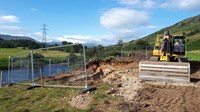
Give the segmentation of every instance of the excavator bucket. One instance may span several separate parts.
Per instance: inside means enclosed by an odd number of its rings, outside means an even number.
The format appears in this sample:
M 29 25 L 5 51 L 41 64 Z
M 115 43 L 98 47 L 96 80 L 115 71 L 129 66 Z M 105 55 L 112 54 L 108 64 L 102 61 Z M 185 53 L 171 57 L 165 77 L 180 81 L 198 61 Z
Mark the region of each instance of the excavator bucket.
M 190 63 L 186 62 L 161 62 L 145 61 L 141 61 L 139 64 L 139 77 L 143 80 L 163 81 L 166 82 L 178 82 L 185 83 L 190 82 Z

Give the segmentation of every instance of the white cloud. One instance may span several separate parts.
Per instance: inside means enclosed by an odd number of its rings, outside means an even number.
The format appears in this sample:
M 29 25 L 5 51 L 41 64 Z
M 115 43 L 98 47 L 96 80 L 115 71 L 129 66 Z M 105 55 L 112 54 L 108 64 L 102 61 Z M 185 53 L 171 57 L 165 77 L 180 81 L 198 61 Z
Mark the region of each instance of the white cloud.
M 20 18 L 17 17 L 13 15 L 5 15 L 7 16 L 3 15 L 5 16 L 0 16 L 0 23 L 16 23 L 20 22 Z
M 107 11 L 100 17 L 100 21 L 102 25 L 103 26 L 107 29 L 125 29 L 129 28 L 128 29 L 133 27 L 134 26 L 140 26 L 148 24 L 148 21 L 149 17 L 148 13 L 147 13 L 143 11 L 139 11 L 131 9 L 125 8 L 114 8 L 112 9 L 111 9 Z
M 166 2 L 165 2 L 160 5 L 162 7 L 160 8 L 173 9 L 171 8 L 176 9 L 184 10 L 193 11 L 200 11 L 200 0 L 166 0 Z
M 36 40 L 40 42 L 44 41 L 42 40 L 43 36 L 42 32 L 35 32 L 31 34 L 30 33 L 30 37 L 31 37 Z M 46 37 L 46 41 L 49 42 L 57 42 L 59 41 L 55 38 L 51 37 L 47 35 Z
M 87 35 L 83 36 L 85 35 L 64 35 L 58 38 L 57 39 L 61 41 L 66 41 L 64 40 L 69 41 L 75 43 L 85 43 L 93 41 L 99 42 L 101 41 L 97 38 L 94 37 L 96 36 L 91 36 Z
M 134 7 L 141 8 L 151 8 L 155 7 L 156 3 L 155 0 L 119 0 L 119 3 L 123 5 Z
M 0 25 L 0 30 L 3 31 L 25 31 L 26 29 L 22 27 L 18 26 L 12 26 L 4 25 Z
M 123 38 L 123 40 L 127 41 L 128 40 L 135 39 L 133 38 L 138 38 L 142 32 L 138 30 L 140 29 L 139 28 L 147 26 L 149 23 L 149 19 L 150 17 L 148 13 L 144 11 L 140 11 L 132 9 L 126 8 L 113 8 L 105 12 L 104 13 L 100 18 L 101 25 L 110 31 L 116 37 L 115 41 L 120 39 Z
M 31 37 L 38 41 L 42 42 L 42 33 L 40 32 L 35 32 L 31 34 Z
M 27 29 L 19 26 L 4 25 L 0 25 L 0 34 L 5 34 L 19 36 L 26 36 L 28 31 Z
M 112 35 L 97 36 L 85 35 L 64 35 L 62 36 L 53 38 L 55 39 L 53 40 L 62 41 L 66 41 L 76 43 L 84 43 L 82 44 L 88 43 L 92 43 L 105 45 L 116 44 L 118 40 L 116 40 L 116 37 Z
M 40 32 L 35 32 L 32 34 L 33 36 L 42 37 L 42 33 Z

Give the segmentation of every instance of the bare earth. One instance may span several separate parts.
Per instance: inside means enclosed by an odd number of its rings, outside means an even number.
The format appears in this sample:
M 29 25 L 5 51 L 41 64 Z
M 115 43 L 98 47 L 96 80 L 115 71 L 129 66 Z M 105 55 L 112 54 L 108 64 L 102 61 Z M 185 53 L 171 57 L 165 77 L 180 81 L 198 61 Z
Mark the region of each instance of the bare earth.
M 173 83 L 168 83 L 148 81 L 143 81 L 138 78 L 138 62 L 133 59 L 120 59 L 113 62 L 102 62 L 88 63 L 87 67 L 89 76 L 88 77 L 88 82 L 91 86 L 95 86 L 97 87 L 103 83 L 110 83 L 116 86 L 110 89 L 104 94 L 122 98 L 125 102 L 117 104 L 118 103 L 111 104 L 120 111 L 125 112 L 200 112 L 200 62 L 191 62 L 191 72 L 192 82 L 187 84 Z M 72 106 L 81 109 L 86 109 L 91 103 L 93 99 L 89 94 L 85 94 L 87 95 L 74 96 L 68 100 L 69 104 Z M 110 111 L 106 108 L 110 108 L 110 103 L 105 105 L 101 108 L 97 109 L 99 111 L 104 111 L 102 112 Z M 77 102 L 79 103 L 77 107 Z
M 147 112 L 148 111 L 153 112 L 151 111 L 172 112 L 199 112 L 200 110 L 200 87 L 196 87 L 191 85 L 175 85 L 159 84 L 161 85 L 153 84 L 148 84 L 144 83 L 142 89 L 138 91 L 136 99 L 134 99 L 135 102 L 139 104 L 138 110 Z
M 79 109 L 86 109 L 87 107 L 93 99 L 92 100 L 92 96 L 91 98 L 88 94 L 80 94 L 82 95 L 74 96 L 68 99 L 69 104 L 73 107 L 75 107 Z
M 200 64 L 198 63 L 192 63 L 191 66 L 192 73 L 191 77 L 195 78 L 195 82 L 187 83 L 189 84 L 171 83 L 156 82 L 148 81 L 141 81 L 138 77 L 138 66 L 137 62 L 132 62 L 130 63 L 101 63 L 100 66 L 103 70 L 103 72 L 106 68 L 108 72 L 109 70 L 107 69 L 111 69 L 112 72 L 106 75 L 103 79 L 106 83 L 106 81 L 111 82 L 116 85 L 118 85 L 114 88 L 111 88 L 108 93 L 110 93 L 107 95 L 112 95 L 118 97 L 122 97 L 126 103 L 122 104 L 119 105 L 121 111 L 125 111 L 158 112 L 199 112 L 200 110 L 200 84 L 198 81 L 200 78 Z M 108 64 L 112 66 L 112 68 L 108 68 Z

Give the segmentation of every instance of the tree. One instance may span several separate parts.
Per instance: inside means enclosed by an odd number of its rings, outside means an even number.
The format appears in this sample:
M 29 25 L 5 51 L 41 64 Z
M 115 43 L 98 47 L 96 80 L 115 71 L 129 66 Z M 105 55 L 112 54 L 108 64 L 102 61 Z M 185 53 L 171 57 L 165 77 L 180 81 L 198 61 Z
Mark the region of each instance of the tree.
M 0 47 L 3 48 L 11 48 L 22 47 L 26 47 L 27 48 L 28 47 L 30 49 L 35 49 L 39 48 L 41 44 L 39 43 L 34 42 L 36 41 L 28 40 L 0 40 Z
M 63 45 L 74 44 L 71 42 L 63 41 L 62 44 Z
M 140 39 L 136 41 L 136 45 L 149 45 L 149 42 L 141 39 Z
M 122 45 L 123 44 L 123 40 L 120 39 L 117 44 L 118 45 Z

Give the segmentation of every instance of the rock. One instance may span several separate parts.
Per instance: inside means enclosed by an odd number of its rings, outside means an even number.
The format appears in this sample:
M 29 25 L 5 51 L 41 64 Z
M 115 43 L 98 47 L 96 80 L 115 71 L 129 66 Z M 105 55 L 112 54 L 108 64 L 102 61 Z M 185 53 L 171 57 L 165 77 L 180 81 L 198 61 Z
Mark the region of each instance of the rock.
M 105 75 L 109 74 L 112 70 L 108 68 L 107 67 L 104 71 L 103 69 L 104 75 Z
M 107 94 L 113 94 L 117 92 L 117 89 L 112 88 L 112 89 L 107 92 Z
M 110 102 L 106 100 L 105 99 L 104 104 L 110 104 Z
M 118 85 L 117 83 L 117 87 L 122 87 L 122 84 L 120 82 Z

